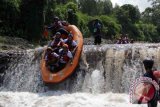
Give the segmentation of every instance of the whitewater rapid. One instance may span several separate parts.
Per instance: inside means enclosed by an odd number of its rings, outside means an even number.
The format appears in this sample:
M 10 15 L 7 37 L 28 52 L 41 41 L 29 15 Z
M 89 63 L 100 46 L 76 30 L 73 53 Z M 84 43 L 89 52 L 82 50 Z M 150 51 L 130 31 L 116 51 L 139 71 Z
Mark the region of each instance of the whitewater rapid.
M 82 57 L 81 57 L 79 65 L 73 75 L 63 82 L 58 84 L 52 85 L 47 85 L 43 83 L 41 76 L 40 69 L 40 65 L 41 55 L 35 59 L 34 53 L 34 49 L 26 50 L 22 52 L 15 52 L 15 56 L 10 59 L 10 63 L 8 63 L 8 66 L 3 75 L 3 81 L 0 87 L 0 107 L 128 107 L 126 106 L 135 107 L 147 107 L 146 104 L 142 105 L 132 104 L 129 101 L 129 88 L 132 81 L 139 77 L 143 75 L 144 71 L 142 63 L 142 60 L 148 57 L 154 59 L 155 63 L 154 68 L 160 68 L 160 44 L 138 44 L 116 45 L 113 44 L 109 45 L 100 45 L 96 46 L 92 45 L 85 45 L 83 49 Z M 160 107 L 160 105 L 157 106 Z
M 145 105 L 140 105 L 134 104 L 134 105 L 129 103 L 129 96 L 126 94 L 115 94 L 108 92 L 110 93 L 103 94 L 99 94 L 81 93 L 68 93 L 64 91 L 56 91 L 58 92 L 48 91 L 50 92 L 42 93 L 38 93 L 38 94 L 26 92 L 0 92 L 0 107 L 129 107 L 127 106 L 134 107 L 148 107 Z

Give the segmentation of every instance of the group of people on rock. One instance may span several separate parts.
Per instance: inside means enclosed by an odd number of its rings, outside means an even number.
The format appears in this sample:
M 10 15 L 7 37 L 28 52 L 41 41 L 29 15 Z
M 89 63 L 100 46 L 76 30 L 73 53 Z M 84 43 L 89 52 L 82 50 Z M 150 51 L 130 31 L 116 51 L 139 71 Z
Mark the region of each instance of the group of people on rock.
M 133 43 L 134 42 L 133 39 L 129 40 L 128 37 L 129 36 L 122 36 L 122 35 L 121 33 L 120 37 L 116 42 L 116 44 L 124 44 Z
M 50 30 L 52 33 L 50 39 L 51 37 L 51 40 L 48 45 L 46 51 L 45 58 L 46 62 L 46 66 L 52 71 L 57 71 L 63 68 L 66 64 L 67 63 L 70 61 L 71 65 L 72 63 L 73 55 L 77 47 L 77 42 L 74 40 L 73 39 L 74 35 L 70 32 L 68 32 L 64 27 L 69 25 L 65 23 L 62 22 L 64 21 L 61 21 L 56 17 L 52 25 L 48 27 L 45 27 L 46 30 Z

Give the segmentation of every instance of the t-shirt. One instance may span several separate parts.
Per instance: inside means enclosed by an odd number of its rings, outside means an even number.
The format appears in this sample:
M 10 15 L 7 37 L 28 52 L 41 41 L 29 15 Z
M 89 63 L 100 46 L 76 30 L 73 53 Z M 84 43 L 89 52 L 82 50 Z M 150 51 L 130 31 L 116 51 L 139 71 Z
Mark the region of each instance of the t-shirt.
M 77 42 L 74 40 L 73 39 L 71 44 L 69 44 L 73 47 L 76 47 L 77 46 Z M 64 39 L 63 42 L 66 43 L 67 43 L 68 39 Z
M 66 54 L 65 52 L 63 55 L 63 49 L 60 49 L 59 52 L 61 56 L 60 59 L 61 64 L 62 63 L 67 63 L 70 59 L 74 58 L 73 57 L 72 53 L 68 50 Z

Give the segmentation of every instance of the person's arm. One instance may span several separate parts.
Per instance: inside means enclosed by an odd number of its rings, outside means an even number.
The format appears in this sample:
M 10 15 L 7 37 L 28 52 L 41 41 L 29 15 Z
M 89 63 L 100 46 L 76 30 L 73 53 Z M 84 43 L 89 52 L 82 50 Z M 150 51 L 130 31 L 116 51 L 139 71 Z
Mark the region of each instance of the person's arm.
M 46 54 L 45 58 L 46 64 L 44 65 L 48 66 L 49 64 L 48 56 Z
M 78 48 L 77 43 L 77 42 L 73 40 L 72 45 L 74 47 L 72 51 L 72 54 L 75 54 L 76 49 Z
M 72 66 L 73 63 L 73 56 L 71 52 L 69 51 L 68 50 L 68 54 L 67 54 L 70 59 L 69 61 Z
M 54 27 L 52 26 L 48 26 L 47 29 L 50 30 Z

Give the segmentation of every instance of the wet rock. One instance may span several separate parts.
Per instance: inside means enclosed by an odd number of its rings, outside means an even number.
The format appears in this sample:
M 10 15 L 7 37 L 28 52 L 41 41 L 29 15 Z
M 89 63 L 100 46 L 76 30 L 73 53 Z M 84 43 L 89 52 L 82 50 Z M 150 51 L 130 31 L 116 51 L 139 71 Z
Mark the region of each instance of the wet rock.
M 4 52 L 0 52 L 0 86 L 3 81 L 3 79 L 5 72 L 5 71 L 8 67 L 8 65 L 10 61 L 10 55 Z
M 10 60 L 8 59 L 10 59 L 10 55 L 2 52 L 0 52 L 0 73 L 3 73 L 6 68 L 7 68 L 7 64 L 8 64 Z

